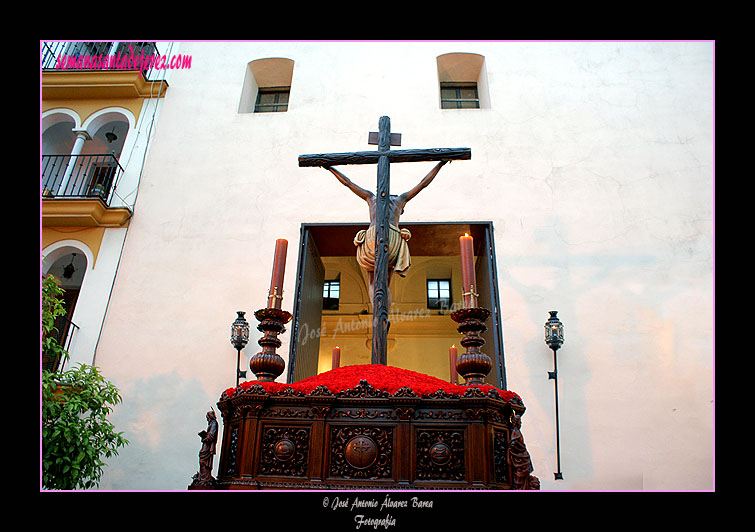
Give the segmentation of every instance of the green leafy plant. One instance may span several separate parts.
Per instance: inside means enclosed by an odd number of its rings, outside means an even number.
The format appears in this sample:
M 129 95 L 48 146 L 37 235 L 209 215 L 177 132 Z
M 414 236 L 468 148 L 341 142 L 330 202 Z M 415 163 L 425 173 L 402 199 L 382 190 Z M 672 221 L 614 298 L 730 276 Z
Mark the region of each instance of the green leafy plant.
M 49 275 L 42 280 L 42 348 L 43 360 L 48 360 L 52 362 L 54 366 L 68 359 L 68 353 L 60 344 L 56 336 L 58 331 L 55 326 L 55 322 L 58 317 L 65 314 L 62 297 L 64 291 L 59 285 L 54 276 Z
M 80 364 L 73 369 L 57 374 L 43 370 L 42 387 L 42 453 L 43 487 L 47 489 L 87 489 L 98 485 L 105 465 L 101 458 L 119 454 L 117 449 L 129 443 L 107 418 L 114 405 L 122 402 L 118 389 L 101 375 L 97 367 Z
M 86 489 L 98 486 L 105 463 L 101 460 L 118 454 L 118 449 L 129 443 L 107 418 L 112 411 L 112 407 L 122 401 L 119 390 L 102 376 L 97 367 L 79 363 L 75 368 L 62 372 L 42 371 L 42 484 L 44 489 L 59 489 L 63 490 Z M 42 322 L 44 335 L 43 344 L 43 354 L 68 360 L 68 354 L 50 334 L 54 328 L 53 322 L 57 316 L 64 312 L 60 298 L 62 291 L 53 278 L 49 277 L 43 281 Z

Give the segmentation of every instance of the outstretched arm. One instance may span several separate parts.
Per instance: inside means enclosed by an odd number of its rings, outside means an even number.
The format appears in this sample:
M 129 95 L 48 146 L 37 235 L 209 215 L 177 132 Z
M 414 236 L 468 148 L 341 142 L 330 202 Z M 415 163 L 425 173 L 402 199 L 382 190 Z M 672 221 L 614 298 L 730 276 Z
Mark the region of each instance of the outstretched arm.
M 440 170 L 442 166 L 450 161 L 440 161 L 414 188 L 408 191 L 401 195 L 406 203 L 419 193 L 419 192 L 430 184 Z
M 358 196 L 367 201 L 373 196 L 372 192 L 371 192 L 360 187 L 355 184 L 339 171 L 334 168 L 327 166 L 323 167 L 328 170 L 335 175 L 339 182 L 340 182 L 347 187 Z

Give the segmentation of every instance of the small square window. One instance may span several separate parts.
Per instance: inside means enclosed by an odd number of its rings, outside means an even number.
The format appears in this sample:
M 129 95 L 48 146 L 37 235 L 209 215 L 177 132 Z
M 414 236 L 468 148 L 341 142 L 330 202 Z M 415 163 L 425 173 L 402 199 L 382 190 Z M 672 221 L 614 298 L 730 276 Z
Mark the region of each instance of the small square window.
M 479 108 L 479 97 L 476 83 L 441 83 L 441 109 Z
M 450 279 L 427 279 L 427 305 L 428 309 L 449 309 L 451 305 L 451 287 Z
M 332 280 L 330 281 L 325 281 L 323 289 L 323 310 L 338 310 L 339 306 L 340 290 L 340 280 Z
M 260 88 L 258 92 L 254 111 L 255 113 L 270 112 L 286 112 L 288 104 L 290 91 L 290 87 L 279 87 L 275 88 Z

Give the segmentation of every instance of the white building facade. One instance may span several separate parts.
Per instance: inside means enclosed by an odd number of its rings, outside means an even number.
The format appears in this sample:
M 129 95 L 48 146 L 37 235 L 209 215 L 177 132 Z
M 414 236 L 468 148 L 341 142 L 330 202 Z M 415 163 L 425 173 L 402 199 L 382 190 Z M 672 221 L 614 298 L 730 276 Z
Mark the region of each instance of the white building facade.
M 198 469 L 199 431 L 205 427 L 205 415 L 226 388 L 236 385 L 236 353 L 228 338 L 237 310 L 246 311 L 253 338 L 242 353 L 242 370 L 258 348 L 253 312 L 265 306 L 276 238 L 289 240 L 282 308 L 293 312 L 304 281 L 300 281 L 303 226 L 346 227 L 367 222 L 367 207 L 324 169 L 298 167 L 300 154 L 372 150 L 366 141 L 382 116 L 390 116 L 392 131 L 401 133 L 401 148 L 470 147 L 472 158 L 446 165 L 431 184 L 407 205 L 401 221 L 418 227 L 463 224 L 492 228 L 489 286 L 495 308 L 494 339 L 485 345 L 500 363 L 494 381 L 520 394 L 527 408 L 522 429 L 542 490 L 710 490 L 714 488 L 714 42 L 475 42 L 183 42 L 179 52 L 191 57 L 191 68 L 173 70 L 141 176 L 125 243 L 113 234 L 113 257 L 104 267 L 118 272 L 104 302 L 104 320 L 92 359 L 124 395 L 111 420 L 131 443 L 105 467 L 101 490 L 184 490 Z M 447 313 L 416 313 L 395 329 L 388 363 L 430 373 L 448 363 Z M 553 355 L 543 340 L 543 325 L 554 309 L 565 326 L 565 343 L 558 353 L 559 431 L 562 480 L 554 479 L 557 466 Z M 403 295 L 437 276 L 457 279 L 456 258 L 436 263 L 431 252 L 416 257 L 417 277 L 394 289 Z M 318 241 L 325 278 L 344 287 L 360 284 L 359 272 L 322 250 L 336 237 L 332 231 Z M 408 191 L 433 167 L 434 163 L 404 163 L 391 166 L 391 192 Z M 375 165 L 341 167 L 356 184 L 375 191 Z M 328 370 L 323 357 L 338 338 L 331 321 L 328 332 L 320 331 L 317 371 Z M 301 336 L 291 323 L 279 352 L 288 363 Z M 425 349 L 405 347 L 416 354 L 402 358 L 402 348 L 418 330 L 426 331 Z M 370 334 L 362 330 L 343 340 L 355 354 Z M 407 296 L 401 311 L 408 317 L 424 296 Z M 362 283 L 349 315 L 366 310 Z M 429 247 L 414 235 L 409 249 Z
M 128 67 L 122 59 L 138 54 L 173 56 L 177 50 L 175 42 L 40 42 L 42 60 L 40 121 L 41 175 L 41 273 L 54 275 L 66 291 L 66 326 L 58 325 L 71 359 L 61 362 L 60 368 L 67 369 L 79 363 L 91 364 L 96 358 L 96 349 L 129 224 L 137 198 L 140 180 L 162 104 L 169 85 L 170 69 Z M 73 61 L 85 57 L 113 58 L 113 69 L 108 69 Z

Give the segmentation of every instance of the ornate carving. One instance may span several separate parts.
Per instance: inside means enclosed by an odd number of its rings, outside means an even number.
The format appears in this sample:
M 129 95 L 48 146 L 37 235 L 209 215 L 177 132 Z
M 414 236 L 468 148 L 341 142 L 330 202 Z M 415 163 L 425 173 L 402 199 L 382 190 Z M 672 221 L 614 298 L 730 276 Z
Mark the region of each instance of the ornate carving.
M 357 398 L 387 398 L 391 395 L 386 391 L 376 389 L 366 380 L 362 379 L 359 384 L 349 389 L 344 390 L 338 393 L 338 397 Z
M 199 454 L 199 472 L 194 475 L 193 479 L 192 486 L 207 487 L 214 486 L 216 480 L 212 475 L 213 461 L 216 450 L 216 444 L 218 436 L 218 425 L 215 412 L 211 409 L 206 415 L 208 426 L 206 430 L 202 430 L 198 434 L 201 440 L 202 444 Z
M 454 394 L 450 394 L 444 390 L 440 389 L 427 395 L 427 398 L 434 399 L 451 399 L 459 397 Z
M 531 464 L 519 428 L 525 408 L 519 397 L 509 392 L 490 393 L 475 387 L 466 387 L 455 393 L 440 391 L 419 395 L 405 386 L 391 393 L 377 389 L 364 378 L 359 384 L 344 392 L 334 393 L 324 386 L 303 393 L 303 387 L 275 386 L 256 383 L 229 396 L 225 393 L 218 404 L 226 425 L 220 481 L 213 489 L 365 489 L 378 488 L 399 489 L 538 489 L 538 479 L 532 475 Z M 479 437 L 471 437 L 471 426 Z M 399 440 L 402 446 L 393 450 Z
M 416 419 L 431 419 L 454 420 L 464 420 L 464 415 L 461 411 L 457 410 L 421 410 L 416 413 Z
M 442 442 L 438 441 L 429 448 L 428 454 L 432 462 L 438 465 L 444 465 L 450 461 L 452 455 L 450 447 L 446 444 Z
M 395 392 L 393 396 L 397 398 L 414 398 L 418 397 L 410 387 L 405 387 L 400 388 Z
M 290 460 L 294 455 L 296 448 L 295 444 L 290 440 L 285 438 L 280 440 L 274 445 L 273 449 L 273 453 L 277 459 L 284 462 Z
M 304 392 L 298 391 L 293 388 L 289 386 L 284 389 L 276 394 L 284 397 L 300 397 L 304 396 Z
M 483 420 L 486 413 L 486 408 L 469 408 L 464 411 L 468 419 L 475 420 Z
M 325 385 L 319 385 L 313 389 L 308 395 L 314 397 L 336 397 Z
M 334 418 L 368 419 L 376 419 L 380 418 L 387 419 L 391 419 L 395 418 L 395 414 L 392 411 L 384 409 L 375 409 L 355 408 L 353 409 L 339 409 L 335 410 L 332 416 Z
M 348 441 L 344 450 L 344 456 L 347 463 L 353 467 L 359 469 L 366 469 L 374 463 L 378 455 L 377 445 L 372 439 L 366 436 L 357 436 Z
M 245 389 L 243 388 L 237 388 L 237 391 L 235 395 L 239 395 L 243 394 L 250 395 L 267 395 L 265 388 L 260 384 L 254 384 Z
M 504 418 L 498 410 L 490 408 L 486 410 L 486 420 L 490 422 L 499 423 L 504 423 Z
M 239 425 L 236 424 L 232 426 L 229 439 L 228 454 L 228 458 L 226 466 L 226 476 L 234 476 L 236 473 L 236 464 L 238 447 Z
M 393 446 L 393 427 L 331 427 L 331 443 L 330 476 L 360 479 L 369 479 L 390 478 L 392 474 Z
M 263 417 L 276 417 L 299 418 L 310 418 L 312 414 L 309 409 L 301 408 L 269 408 L 264 411 Z
M 295 476 L 300 477 L 305 476 L 307 471 L 310 431 L 309 427 L 267 427 L 263 433 L 261 445 L 262 450 L 259 468 L 259 473 L 265 475 Z
M 511 431 L 506 454 L 507 461 L 511 470 L 510 477 L 510 481 L 513 489 L 525 490 L 530 489 L 538 490 L 540 485 L 537 477 L 532 477 L 533 466 L 522 435 L 520 430 L 521 426 L 521 415 L 515 411 L 512 411 L 511 420 Z
M 501 483 L 509 483 L 509 470 L 507 460 L 507 456 L 508 440 L 509 436 L 507 431 L 499 430 L 494 430 L 493 435 L 494 461 L 494 467 L 495 481 Z
M 313 415 L 317 418 L 323 418 L 327 416 L 331 409 L 331 407 L 329 406 L 323 406 L 317 405 L 319 406 L 312 406 L 311 408 Z
M 485 397 L 485 392 L 479 388 L 474 386 L 472 386 L 467 389 L 463 395 L 463 397 L 468 398 L 481 398 Z
M 416 474 L 418 479 L 425 480 L 444 480 L 463 481 L 465 477 L 464 444 L 464 432 L 459 430 L 436 430 L 424 429 L 418 431 L 416 444 L 417 456 Z
M 398 406 L 395 407 L 396 417 L 402 420 L 407 420 L 412 418 L 415 412 L 415 409 L 411 407 L 404 407 Z

